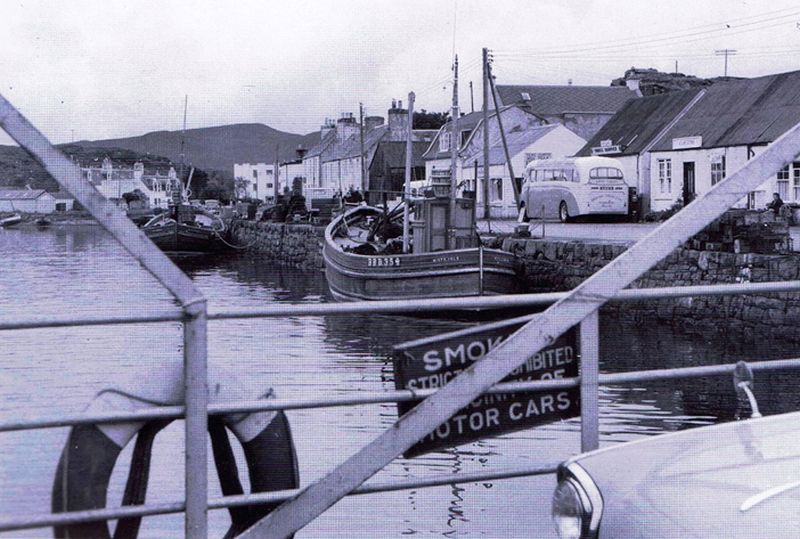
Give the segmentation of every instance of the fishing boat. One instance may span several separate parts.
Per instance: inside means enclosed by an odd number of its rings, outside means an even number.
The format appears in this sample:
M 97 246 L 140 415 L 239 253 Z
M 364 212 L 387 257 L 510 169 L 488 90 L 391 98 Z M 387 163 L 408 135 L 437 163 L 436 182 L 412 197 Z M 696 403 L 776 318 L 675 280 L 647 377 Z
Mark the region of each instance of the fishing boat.
M 167 212 L 155 216 L 143 225 L 142 229 L 149 239 L 163 251 L 170 252 L 183 252 L 212 253 L 226 250 L 231 246 L 226 238 L 228 234 L 227 226 L 221 217 L 202 207 L 188 203 L 191 194 L 190 187 L 194 169 L 192 167 L 186 186 L 181 185 L 172 191 L 172 201 Z
M 15 213 L 11 215 L 0 219 L 0 228 L 6 228 L 15 226 L 22 222 L 22 217 L 19 213 Z
M 142 228 L 147 237 L 157 245 L 161 250 L 169 252 L 204 252 L 211 253 L 229 249 L 225 236 L 227 227 L 221 218 L 202 209 L 186 204 L 172 205 L 169 211 L 158 215 L 149 220 Z
M 339 301 L 380 300 L 432 298 L 491 295 L 515 292 L 516 286 L 516 261 L 511 253 L 483 247 L 471 226 L 455 228 L 458 249 L 444 249 L 447 231 L 441 220 L 449 206 L 449 200 L 439 197 L 417 199 L 413 201 L 413 236 L 410 241 L 410 252 L 403 253 L 402 240 L 391 237 L 402 224 L 403 212 L 389 212 L 370 206 L 359 206 L 334 219 L 326 228 L 323 254 L 327 282 L 334 298 Z M 456 207 L 462 218 L 472 214 L 472 199 L 459 199 Z

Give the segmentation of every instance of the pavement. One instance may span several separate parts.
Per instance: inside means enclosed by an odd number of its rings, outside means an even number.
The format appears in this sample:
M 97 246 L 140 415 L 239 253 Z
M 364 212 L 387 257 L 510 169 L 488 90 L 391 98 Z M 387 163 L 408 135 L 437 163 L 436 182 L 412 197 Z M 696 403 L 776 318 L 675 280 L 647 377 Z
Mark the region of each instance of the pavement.
M 584 223 L 562 223 L 558 221 L 547 221 L 543 222 L 530 223 L 531 236 L 535 238 L 543 238 L 561 240 L 590 240 L 630 244 L 634 243 L 656 228 L 661 223 L 602 223 L 598 222 Z M 498 220 L 494 219 L 489 222 L 485 220 L 478 220 L 477 225 L 480 233 L 485 234 L 490 232 L 496 234 L 512 234 L 517 224 L 517 220 Z M 789 234 L 793 241 L 793 251 L 800 252 L 800 226 L 789 226 Z

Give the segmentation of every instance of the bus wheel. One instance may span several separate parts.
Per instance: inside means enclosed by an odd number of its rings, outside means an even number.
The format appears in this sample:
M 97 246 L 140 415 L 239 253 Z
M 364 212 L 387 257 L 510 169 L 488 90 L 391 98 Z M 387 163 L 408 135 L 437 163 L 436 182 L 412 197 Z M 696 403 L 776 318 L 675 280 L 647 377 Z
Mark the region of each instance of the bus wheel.
M 560 203 L 559 210 L 559 218 L 562 223 L 566 223 L 568 220 L 570 216 L 569 215 L 567 204 L 564 200 Z

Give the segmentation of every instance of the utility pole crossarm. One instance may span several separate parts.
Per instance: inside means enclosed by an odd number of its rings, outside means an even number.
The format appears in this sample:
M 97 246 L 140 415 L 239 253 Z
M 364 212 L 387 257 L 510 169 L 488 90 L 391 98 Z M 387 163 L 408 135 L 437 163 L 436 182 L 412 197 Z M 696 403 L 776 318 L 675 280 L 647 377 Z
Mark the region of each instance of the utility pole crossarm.
M 733 49 L 729 49 L 721 49 L 715 50 L 715 55 L 720 56 L 724 56 L 724 76 L 727 77 L 728 73 L 728 57 L 736 54 L 737 50 Z

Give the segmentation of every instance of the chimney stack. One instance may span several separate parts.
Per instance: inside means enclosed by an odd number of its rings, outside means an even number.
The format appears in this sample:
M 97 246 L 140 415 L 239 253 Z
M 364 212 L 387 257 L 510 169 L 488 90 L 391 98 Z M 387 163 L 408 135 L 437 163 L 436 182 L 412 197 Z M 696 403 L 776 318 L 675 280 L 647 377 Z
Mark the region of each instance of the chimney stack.
M 393 100 L 391 109 L 389 109 L 388 114 L 389 141 L 405 141 L 407 136 L 408 122 L 408 110 L 402 108 L 402 102 Z
M 332 119 L 326 118 L 324 123 L 321 127 L 320 132 L 320 142 L 324 139 L 327 134 L 334 130 L 335 130 L 336 126 Z
M 341 116 L 336 125 L 337 140 L 338 144 L 347 140 L 358 133 L 360 128 L 354 117 L 352 112 L 344 112 Z

